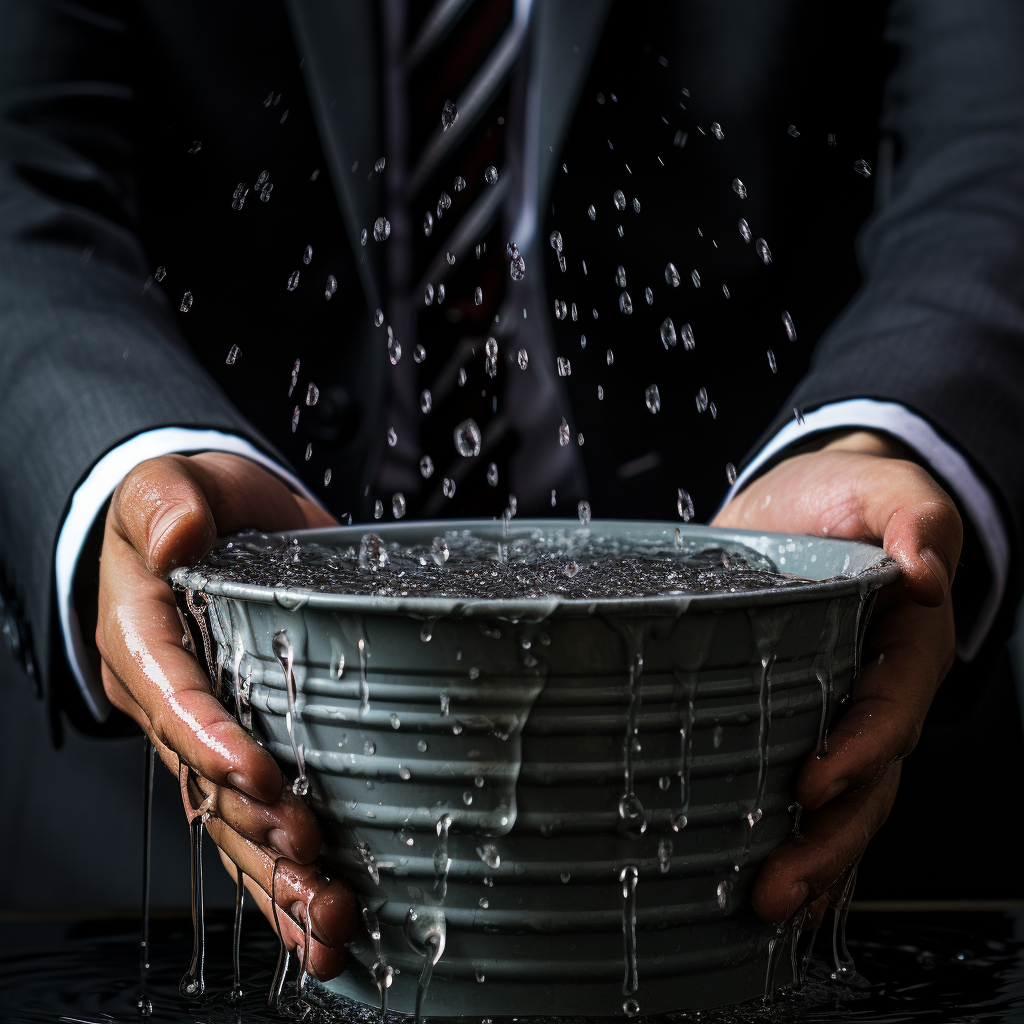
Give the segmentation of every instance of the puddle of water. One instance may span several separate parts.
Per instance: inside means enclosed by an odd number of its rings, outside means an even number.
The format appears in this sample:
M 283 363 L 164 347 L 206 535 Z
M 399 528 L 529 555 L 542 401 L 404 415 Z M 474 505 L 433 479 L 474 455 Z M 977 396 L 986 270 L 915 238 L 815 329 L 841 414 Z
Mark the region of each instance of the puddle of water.
M 699 1013 L 676 1013 L 659 1019 L 667 1022 L 809 1024 L 839 1020 L 879 1024 L 944 1022 L 1018 1022 L 1024 1019 L 1024 912 L 993 913 L 854 913 L 850 917 L 848 944 L 859 973 L 873 984 L 861 991 L 831 981 L 824 963 L 813 963 L 804 992 L 779 999 L 771 1008 L 752 1004 Z M 139 1021 L 139 923 L 129 918 L 94 921 L 19 920 L 8 918 L 0 932 L 0 1020 L 105 1024 Z M 247 913 L 238 957 L 245 997 L 241 1005 L 231 1003 L 233 915 L 219 912 L 207 917 L 206 994 L 195 1002 L 183 999 L 177 990 L 193 944 L 189 918 L 152 918 L 150 925 L 150 964 L 146 990 L 154 1005 L 151 1021 L 172 1024 L 208 1024 L 294 1020 L 284 1005 L 280 1013 L 267 1008 L 267 996 L 277 960 L 277 943 L 261 916 Z M 333 997 L 327 1005 L 310 985 L 306 1021 L 379 1024 L 380 1008 L 345 1003 Z M 389 1018 L 397 1023 L 404 1015 L 392 1013 Z

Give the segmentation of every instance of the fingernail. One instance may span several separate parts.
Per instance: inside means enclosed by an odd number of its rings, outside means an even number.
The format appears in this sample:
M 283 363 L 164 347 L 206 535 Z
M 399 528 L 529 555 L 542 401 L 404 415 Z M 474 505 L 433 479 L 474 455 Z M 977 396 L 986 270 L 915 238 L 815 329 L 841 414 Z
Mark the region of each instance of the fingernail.
M 245 775 L 238 771 L 230 771 L 227 776 L 228 783 L 233 787 L 253 797 L 258 799 L 256 788 L 252 781 Z
M 820 806 L 835 798 L 847 789 L 849 785 L 849 779 L 840 779 L 832 783 L 825 791 L 821 800 Z
M 176 504 L 165 511 L 152 525 L 149 536 L 149 551 L 150 557 L 168 530 L 180 519 L 187 514 L 188 510 Z
M 791 886 L 788 892 L 789 902 L 788 904 L 787 917 L 790 916 L 800 908 L 806 900 L 809 894 L 809 885 L 804 881 L 799 881 Z
M 950 582 L 949 572 L 939 552 L 933 546 L 926 546 L 920 550 L 920 556 L 936 578 L 940 585 L 944 596 L 948 593 Z
M 270 846 L 280 854 L 294 861 L 298 859 L 295 851 L 286 832 L 280 828 L 275 828 L 268 831 L 267 839 Z

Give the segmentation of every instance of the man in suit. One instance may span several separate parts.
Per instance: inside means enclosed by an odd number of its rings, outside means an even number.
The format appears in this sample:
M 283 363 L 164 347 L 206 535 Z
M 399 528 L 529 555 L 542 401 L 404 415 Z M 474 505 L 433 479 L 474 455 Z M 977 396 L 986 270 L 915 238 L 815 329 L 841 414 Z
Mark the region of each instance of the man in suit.
M 84 729 L 116 728 L 122 711 L 146 731 L 171 770 L 187 761 L 214 810 L 208 829 L 267 915 L 274 857 L 285 857 L 278 902 L 312 901 L 314 973 L 336 974 L 356 918 L 348 888 L 317 873 L 318 825 L 271 760 L 217 705 L 197 664 L 183 649 L 166 573 L 205 552 L 218 532 L 325 525 L 338 516 L 499 514 L 515 493 L 520 514 L 570 507 L 589 494 L 596 515 L 669 516 L 683 477 L 702 517 L 722 495 L 729 460 L 741 466 L 716 523 L 873 540 L 901 563 L 904 580 L 880 603 L 855 700 L 832 734 L 829 757 L 808 762 L 799 781 L 804 833 L 771 858 L 754 889 L 755 910 L 775 921 L 828 890 L 889 813 L 901 770 L 955 649 L 968 661 L 996 637 L 1015 595 L 1023 474 L 1010 458 L 1024 403 L 1020 257 L 1024 244 L 1023 16 L 1006 0 L 895 0 L 885 15 L 898 60 L 888 80 L 876 215 L 863 237 L 864 286 L 814 352 L 782 332 L 780 291 L 830 276 L 809 244 L 843 217 L 820 217 L 837 195 L 864 206 L 864 146 L 877 141 L 849 109 L 851 91 L 877 113 L 877 90 L 821 89 L 835 104 L 806 102 L 804 130 L 778 119 L 813 75 L 883 78 L 882 11 L 829 19 L 805 5 L 672 5 L 637 13 L 628 6 L 555 0 L 395 0 L 218 6 L 116 2 L 48 5 L 8 0 L 3 7 L 0 245 L 4 464 L 2 550 L 12 637 L 34 662 L 51 705 Z M 753 154 L 817 139 L 793 153 L 828 179 L 811 181 L 817 211 L 791 231 L 799 206 L 772 172 L 792 155 L 758 164 Z M 482 427 L 481 454 L 465 460 L 451 446 L 452 427 L 470 415 Z M 838 286 L 830 304 L 803 293 L 812 335 L 820 332 L 850 292 Z M 658 324 L 692 322 L 697 346 L 661 344 Z M 768 237 L 793 270 L 770 283 Z M 653 419 L 641 396 L 657 374 L 664 407 Z M 516 242 L 527 272 L 511 275 L 506 242 Z M 970 548 L 952 601 L 964 521 Z M 808 47 L 793 73 L 784 56 Z

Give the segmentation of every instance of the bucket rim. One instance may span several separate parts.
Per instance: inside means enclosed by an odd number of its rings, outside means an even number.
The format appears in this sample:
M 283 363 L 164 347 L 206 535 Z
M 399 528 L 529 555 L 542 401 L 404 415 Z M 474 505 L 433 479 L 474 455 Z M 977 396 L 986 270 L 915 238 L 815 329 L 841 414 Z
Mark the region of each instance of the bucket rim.
M 737 593 L 705 593 L 687 592 L 643 597 L 566 598 L 559 596 L 485 599 L 431 596 L 393 596 L 337 594 L 296 587 L 274 587 L 233 581 L 207 571 L 201 566 L 180 566 L 168 576 L 173 585 L 216 597 L 277 606 L 290 610 L 302 608 L 339 612 L 406 616 L 418 619 L 449 618 L 482 618 L 527 621 L 553 617 L 577 617 L 603 615 L 667 617 L 690 612 L 764 607 L 856 596 L 862 598 L 899 579 L 900 566 L 879 547 L 857 541 L 800 534 L 733 529 L 651 520 L 593 519 L 589 530 L 611 527 L 616 532 L 642 533 L 646 539 L 672 541 L 678 528 L 685 540 L 712 546 L 719 543 L 741 543 L 776 561 L 767 549 L 799 544 L 847 554 L 857 571 L 777 589 L 747 590 Z M 453 520 L 416 520 L 273 532 L 267 535 L 277 540 L 344 545 L 357 544 L 366 532 L 376 533 L 386 541 L 410 541 L 466 529 L 478 534 L 501 536 L 501 519 L 457 519 Z M 507 536 L 512 540 L 534 530 L 584 530 L 577 519 L 553 518 L 513 519 Z

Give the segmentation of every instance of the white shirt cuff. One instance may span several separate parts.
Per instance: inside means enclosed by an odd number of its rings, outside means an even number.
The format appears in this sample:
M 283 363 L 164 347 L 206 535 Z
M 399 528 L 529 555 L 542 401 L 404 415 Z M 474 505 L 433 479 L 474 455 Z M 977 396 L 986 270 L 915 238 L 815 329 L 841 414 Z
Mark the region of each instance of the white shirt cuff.
M 957 655 L 968 662 L 976 655 L 992 625 L 1005 592 L 1009 562 L 1009 541 L 1002 517 L 990 492 L 964 457 L 940 436 L 928 422 L 899 404 L 869 399 L 853 399 L 827 405 L 805 414 L 802 423 L 793 420 L 779 430 L 746 467 L 729 490 L 723 502 L 723 507 L 747 484 L 763 465 L 784 449 L 816 433 L 840 429 L 870 429 L 884 432 L 896 438 L 913 451 L 951 486 L 961 508 L 976 530 L 991 570 L 992 584 L 979 609 L 979 613 L 969 633 L 957 639 Z
M 90 669 L 84 640 L 72 598 L 72 586 L 80 554 L 96 518 L 124 476 L 144 461 L 164 455 L 216 451 L 234 454 L 248 458 L 279 476 L 294 490 L 307 499 L 320 502 L 298 478 L 242 437 L 214 430 L 166 427 L 140 433 L 105 454 L 95 465 L 75 492 L 57 540 L 55 563 L 56 590 L 60 623 L 65 652 L 86 704 L 95 718 L 102 723 L 108 718 L 112 707 L 105 694 L 101 682 Z

